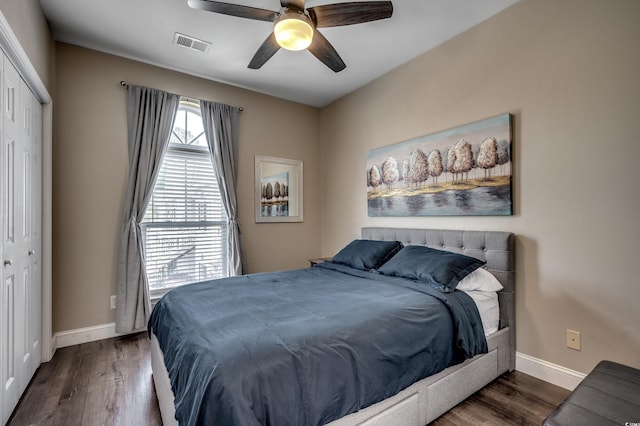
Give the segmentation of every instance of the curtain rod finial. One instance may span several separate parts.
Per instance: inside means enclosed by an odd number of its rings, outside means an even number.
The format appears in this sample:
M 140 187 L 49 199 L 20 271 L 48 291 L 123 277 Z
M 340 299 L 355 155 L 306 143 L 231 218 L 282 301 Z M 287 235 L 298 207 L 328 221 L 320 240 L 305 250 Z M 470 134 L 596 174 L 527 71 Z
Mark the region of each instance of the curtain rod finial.
M 124 81 L 120 81 L 120 85 L 123 86 L 128 87 L 128 83 L 127 83 Z

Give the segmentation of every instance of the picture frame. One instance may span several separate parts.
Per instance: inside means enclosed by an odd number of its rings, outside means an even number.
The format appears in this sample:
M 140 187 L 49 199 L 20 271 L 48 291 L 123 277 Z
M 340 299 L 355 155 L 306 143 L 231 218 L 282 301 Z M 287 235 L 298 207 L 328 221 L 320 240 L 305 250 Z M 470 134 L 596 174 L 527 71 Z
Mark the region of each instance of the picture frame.
M 513 173 L 512 150 L 512 115 L 507 113 L 368 151 L 366 160 L 367 180 L 367 207 L 369 217 L 440 216 L 513 216 L 512 185 Z
M 303 222 L 303 162 L 298 160 L 256 155 L 255 160 L 255 223 L 294 222 Z

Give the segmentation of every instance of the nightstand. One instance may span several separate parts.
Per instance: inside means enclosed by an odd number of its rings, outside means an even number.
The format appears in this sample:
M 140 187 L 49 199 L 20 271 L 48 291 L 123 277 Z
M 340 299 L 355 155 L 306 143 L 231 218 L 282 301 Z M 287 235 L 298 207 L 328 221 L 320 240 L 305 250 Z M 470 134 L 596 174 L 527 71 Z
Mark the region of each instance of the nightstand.
M 327 257 L 323 258 L 319 258 L 309 259 L 310 267 L 313 267 L 318 264 L 323 262 L 328 261 L 332 259 L 332 257 Z

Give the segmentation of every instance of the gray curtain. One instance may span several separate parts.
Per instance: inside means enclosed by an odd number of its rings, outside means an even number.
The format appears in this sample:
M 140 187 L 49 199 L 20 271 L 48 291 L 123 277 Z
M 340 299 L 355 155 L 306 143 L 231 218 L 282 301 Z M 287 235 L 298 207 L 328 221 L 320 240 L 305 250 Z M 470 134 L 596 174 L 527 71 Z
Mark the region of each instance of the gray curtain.
M 239 227 L 238 223 L 236 185 L 237 181 L 237 162 L 239 109 L 228 105 L 201 100 L 200 104 L 205 134 L 210 150 L 223 202 L 228 218 L 228 276 L 242 275 L 242 257 Z
M 168 143 L 173 124 L 179 104 L 180 96 L 154 89 L 129 85 L 127 110 L 129 165 L 128 183 L 123 218 L 119 256 L 116 319 L 116 332 L 128 332 L 145 327 L 150 314 L 150 301 L 148 283 L 145 269 L 144 238 L 141 227 L 141 222 L 152 193 Z

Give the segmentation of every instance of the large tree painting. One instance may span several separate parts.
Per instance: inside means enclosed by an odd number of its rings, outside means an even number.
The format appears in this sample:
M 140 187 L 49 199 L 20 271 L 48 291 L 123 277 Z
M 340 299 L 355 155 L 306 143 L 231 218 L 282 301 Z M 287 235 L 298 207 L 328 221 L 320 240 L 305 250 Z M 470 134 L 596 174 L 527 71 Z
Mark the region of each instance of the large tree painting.
M 504 114 L 499 116 L 369 151 L 367 157 L 367 192 L 369 216 L 434 216 L 457 215 L 512 215 L 511 183 L 512 179 L 511 144 L 511 114 Z

